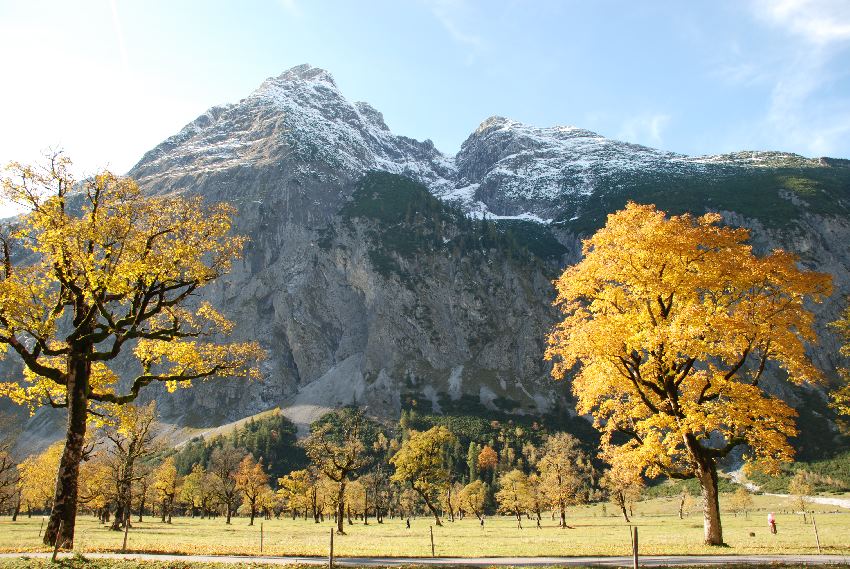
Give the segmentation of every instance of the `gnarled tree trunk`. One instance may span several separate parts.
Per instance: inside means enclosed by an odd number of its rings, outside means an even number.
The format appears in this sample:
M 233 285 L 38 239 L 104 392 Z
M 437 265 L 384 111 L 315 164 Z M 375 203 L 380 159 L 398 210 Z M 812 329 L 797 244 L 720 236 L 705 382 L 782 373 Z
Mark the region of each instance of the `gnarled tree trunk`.
M 47 545 L 55 545 L 58 539 L 61 548 L 73 548 L 76 513 L 77 507 L 79 467 L 83 457 L 83 448 L 86 431 L 89 383 L 91 365 L 84 354 L 91 350 L 91 346 L 84 347 L 75 346 L 74 352 L 68 356 L 67 393 L 68 419 L 65 446 L 60 462 L 55 488 L 53 505 L 48 525 L 42 542 Z
M 344 535 L 345 533 L 343 526 L 345 511 L 345 494 L 346 480 L 344 476 L 343 476 L 339 483 L 338 491 L 337 508 L 336 516 L 337 526 L 337 534 Z
M 704 522 L 704 537 L 706 545 L 723 545 L 722 529 L 720 515 L 718 487 L 718 479 L 716 465 L 714 460 L 708 459 L 705 465 L 701 465 L 698 475 L 702 490 Z
M 439 513 L 436 508 L 431 502 L 428 497 L 426 493 L 415 487 L 413 488 L 419 493 L 423 500 L 435 519 L 435 525 L 442 526 L 441 519 L 440 521 Z

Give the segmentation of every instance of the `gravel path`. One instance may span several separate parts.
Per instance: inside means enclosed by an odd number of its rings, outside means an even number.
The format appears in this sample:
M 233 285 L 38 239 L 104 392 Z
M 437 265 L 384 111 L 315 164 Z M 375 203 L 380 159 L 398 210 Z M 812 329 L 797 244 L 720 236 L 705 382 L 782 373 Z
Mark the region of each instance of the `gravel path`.
M 369 567 L 411 565 L 444 566 L 585 566 L 632 567 L 632 557 L 592 556 L 578 557 L 478 557 L 470 558 L 448 557 L 443 558 L 411 557 L 396 558 L 390 557 L 341 557 L 334 560 L 335 565 L 347 567 Z M 743 564 L 750 565 L 824 565 L 839 564 L 850 565 L 850 556 L 832 555 L 672 555 L 668 556 L 640 556 L 640 565 L 648 567 Z M 87 553 L 86 558 L 107 559 L 121 559 L 240 564 L 249 563 L 327 565 L 327 558 L 320 557 L 177 555 L 130 553 L 124 554 L 106 553 Z M 50 553 L 1 553 L 0 558 L 40 557 L 49 559 Z M 62 553 L 59 557 L 70 557 L 73 555 Z

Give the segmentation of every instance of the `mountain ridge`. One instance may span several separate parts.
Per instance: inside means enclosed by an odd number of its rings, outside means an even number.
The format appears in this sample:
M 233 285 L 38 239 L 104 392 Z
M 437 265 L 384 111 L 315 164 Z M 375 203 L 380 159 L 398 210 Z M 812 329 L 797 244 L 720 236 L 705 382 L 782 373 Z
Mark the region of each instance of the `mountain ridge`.
M 323 181 L 340 181 L 339 172 L 350 178 L 374 169 L 405 175 L 426 185 L 439 198 L 460 204 L 472 215 L 548 222 L 569 219 L 561 202 L 581 202 L 583 197 L 592 196 L 601 178 L 615 177 L 638 171 L 691 172 L 698 176 L 713 168 L 748 167 L 758 168 L 779 167 L 811 168 L 826 167 L 826 161 L 778 151 L 746 151 L 693 157 L 612 139 L 589 130 L 571 126 L 536 127 L 499 116 L 487 117 L 465 140 L 454 157 L 440 152 L 430 140 L 421 141 L 391 133 L 380 112 L 367 103 L 347 101 L 329 72 L 303 63 L 266 80 L 240 103 L 213 107 L 147 154 L 129 172 L 136 178 L 144 178 L 151 168 L 164 169 L 156 160 L 175 151 L 196 169 L 228 168 L 238 161 L 273 159 L 282 144 L 306 159 L 323 162 L 336 171 Z M 244 135 L 257 133 L 254 123 L 235 129 L 231 115 L 241 113 L 263 122 L 267 136 L 251 139 Z M 221 119 L 230 136 L 215 128 Z M 255 147 L 262 142 L 263 153 Z
M 580 259 L 581 240 L 628 200 L 650 202 L 671 213 L 720 211 L 728 224 L 750 228 L 755 249 L 762 253 L 778 247 L 797 253 L 806 267 L 832 273 L 838 293 L 816 311 L 823 344 L 811 354 L 829 377 L 836 378 L 838 337 L 827 326 L 844 306 L 842 295 L 850 293 L 850 230 L 850 161 L 807 158 L 779 152 L 744 152 L 693 158 L 613 140 L 577 127 L 533 127 L 501 117 L 486 118 L 469 136 L 455 157 L 442 154 L 432 143 L 392 134 L 379 111 L 367 104 L 347 101 L 328 72 L 304 64 L 270 78 L 239 103 L 213 107 L 147 153 L 129 172 L 149 194 L 182 192 L 236 205 L 234 229 L 251 240 L 230 274 L 202 291 L 198 298 L 219 307 L 235 324 L 234 340 L 259 340 L 270 355 L 262 365 L 263 381 L 209 382 L 171 394 L 152 386 L 145 397 L 157 398 L 162 418 L 176 429 L 208 429 L 279 406 L 302 430 L 329 408 L 357 402 L 376 415 L 396 416 L 405 408 L 444 413 L 575 415 L 567 383 L 552 382 L 543 354 L 546 334 L 558 319 L 551 280 L 563 267 Z M 802 406 L 811 404 L 787 388 L 778 369 L 770 369 L 772 389 Z M 47 410 L 32 418 L 30 442 L 50 434 Z M 812 417 L 832 417 L 820 403 Z

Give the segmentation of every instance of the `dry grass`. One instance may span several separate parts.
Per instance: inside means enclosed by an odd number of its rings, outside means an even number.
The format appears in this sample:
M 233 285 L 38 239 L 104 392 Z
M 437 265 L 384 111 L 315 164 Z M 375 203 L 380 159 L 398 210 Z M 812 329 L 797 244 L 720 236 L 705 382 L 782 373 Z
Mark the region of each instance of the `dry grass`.
M 789 512 L 791 507 L 786 499 L 756 496 L 756 510 L 747 518 L 727 513 L 723 517 L 724 535 L 729 548 L 704 547 L 701 512 L 693 512 L 681 521 L 676 514 L 678 503 L 673 499 L 657 499 L 638 503 L 633 521 L 640 529 L 640 549 L 643 554 L 737 554 L 817 553 L 812 524 L 803 524 L 801 516 Z M 548 515 L 541 530 L 530 521 L 524 521 L 525 529 L 517 529 L 515 519 L 503 517 L 490 517 L 482 528 L 474 517 L 433 528 L 437 556 L 526 556 L 627 555 L 631 551 L 628 527 L 609 505 L 605 516 L 601 504 L 572 508 L 568 522 L 575 529 L 560 529 Z M 245 518 L 238 518 L 228 527 L 222 518 L 210 520 L 175 518 L 171 526 L 148 517 L 144 522 L 135 524 L 129 535 L 128 549 L 135 551 L 195 554 L 259 554 L 260 522 L 250 528 Z M 430 556 L 429 526 L 433 525 L 433 518 L 413 519 L 409 530 L 400 519 L 346 526 L 347 536 L 335 536 L 335 552 L 339 556 Z M 281 519 L 263 521 L 264 554 L 322 556 L 327 554 L 331 522 L 316 525 L 312 521 Z M 831 506 L 815 506 L 823 553 L 850 554 L 850 511 L 834 512 Z M 12 523 L 7 517 L 0 520 L 0 551 L 43 551 L 38 534 L 41 518 L 24 518 Z M 78 520 L 76 550 L 81 551 L 119 551 L 124 534 L 110 531 L 87 515 Z M 766 522 L 766 511 L 777 513 L 778 536 L 769 534 Z

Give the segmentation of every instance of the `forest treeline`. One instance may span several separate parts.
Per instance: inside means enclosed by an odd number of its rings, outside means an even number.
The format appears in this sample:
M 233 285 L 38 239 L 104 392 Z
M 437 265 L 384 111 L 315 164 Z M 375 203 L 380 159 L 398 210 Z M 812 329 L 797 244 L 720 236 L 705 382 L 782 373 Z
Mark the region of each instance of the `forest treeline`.
M 436 522 L 466 516 L 484 517 L 499 512 L 515 516 L 520 525 L 524 515 L 539 524 L 544 512 L 550 511 L 565 527 L 567 506 L 610 497 L 626 517 L 629 503 L 639 497 L 643 480 L 596 467 L 582 443 L 569 433 L 551 431 L 536 422 L 527 424 L 470 417 L 446 417 L 438 421 L 406 409 L 397 424 L 387 425 L 374 421 L 354 406 L 331 412 L 312 425 L 308 438 L 298 442 L 294 425 L 279 411 L 251 420 L 220 436 L 193 439 L 176 449 L 163 449 L 157 438 L 155 404 L 138 407 L 129 405 L 121 423 L 104 427 L 88 439 L 79 495 L 81 508 L 118 531 L 134 519 L 155 515 L 166 524 L 175 515 L 207 517 L 221 516 L 226 523 L 241 513 L 253 524 L 255 517 L 289 516 L 319 522 L 329 517 L 335 518 L 342 533 L 345 523 L 381 521 L 386 517 L 431 515 Z M 63 449 L 61 441 L 15 465 L 6 452 L 0 455 L 4 467 L 0 509 L 14 517 L 49 511 L 53 497 L 53 477 Z

